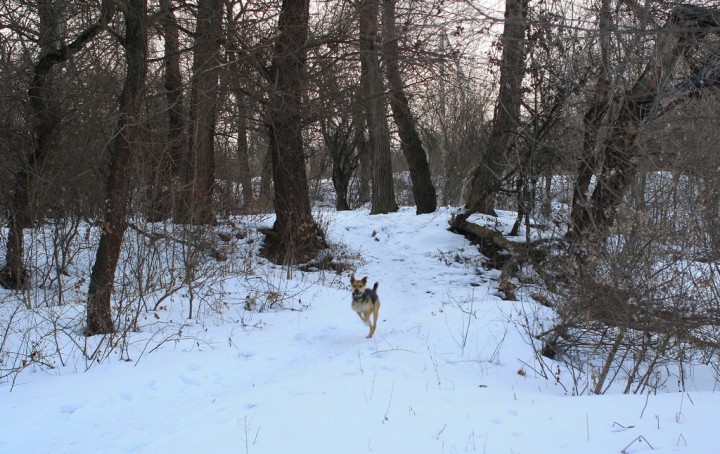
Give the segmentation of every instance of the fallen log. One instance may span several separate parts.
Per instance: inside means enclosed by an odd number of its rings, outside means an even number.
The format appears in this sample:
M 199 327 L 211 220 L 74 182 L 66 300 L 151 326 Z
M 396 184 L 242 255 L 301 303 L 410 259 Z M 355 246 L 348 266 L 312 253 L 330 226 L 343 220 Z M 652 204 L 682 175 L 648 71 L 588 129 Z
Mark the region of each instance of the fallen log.
M 506 239 L 501 233 L 486 227 L 467 221 L 468 214 L 453 215 L 449 221 L 449 230 L 464 236 L 470 241 L 478 246 L 482 254 L 490 259 L 490 266 L 501 270 L 498 287 L 505 295 L 505 299 L 515 299 L 514 289 L 510 282 L 519 266 L 520 261 L 525 255 L 525 247 Z
M 461 234 L 474 243 L 479 243 L 488 244 L 500 249 L 505 250 L 512 254 L 518 253 L 520 249 L 520 245 L 512 242 L 505 238 L 501 233 L 486 227 L 467 221 L 467 214 L 459 214 L 451 217 L 449 221 L 450 231 Z

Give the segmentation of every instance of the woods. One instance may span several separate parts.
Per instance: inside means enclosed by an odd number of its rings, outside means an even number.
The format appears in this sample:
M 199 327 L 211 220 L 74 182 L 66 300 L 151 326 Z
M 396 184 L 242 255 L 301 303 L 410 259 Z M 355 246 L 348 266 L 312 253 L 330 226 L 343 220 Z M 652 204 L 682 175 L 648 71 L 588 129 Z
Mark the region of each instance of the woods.
M 439 204 L 459 207 L 450 228 L 488 247 L 502 275 L 498 287 L 509 299 L 524 287 L 556 312 L 556 324 L 537 337 L 543 350 L 581 357 L 576 340 L 586 334 L 611 363 L 621 354 L 646 358 L 662 345 L 691 346 L 712 357 L 719 346 L 714 334 L 717 304 L 711 303 L 719 256 L 717 120 L 720 79 L 720 9 L 709 3 L 564 2 L 505 1 L 501 12 L 478 2 L 359 0 L 350 2 L 198 0 L 90 0 L 9 0 L 0 5 L 0 156 L 4 163 L 0 179 L 3 260 L 0 285 L 25 302 L 25 308 L 62 305 L 68 298 L 86 305 L 88 337 L 135 325 L 121 300 L 127 276 L 117 268 L 123 254 L 132 254 L 126 232 L 128 224 L 155 248 L 159 240 L 171 241 L 183 251 L 172 259 L 173 277 L 156 288 L 140 277 L 137 292 L 186 288 L 193 316 L 193 285 L 212 264 L 228 258 L 214 243 L 245 237 L 238 216 L 273 216 L 272 227 L 263 229 L 261 257 L 289 269 L 333 259 L 319 212 L 330 205 L 338 210 L 367 209 L 371 215 L 389 215 L 408 205 L 419 215 L 435 212 Z M 91 269 L 70 297 L 61 283 L 73 265 L 72 239 L 85 235 L 96 253 Z M 496 216 L 500 210 L 518 213 L 510 236 L 470 223 L 473 215 Z M 27 296 L 40 287 L 58 290 L 40 301 Z M 51 251 L 51 265 L 37 261 L 39 244 Z M 55 233 L 48 245 L 39 239 L 45 228 Z M 691 284 L 675 284 L 670 276 L 684 276 Z M 522 272 L 525 266 L 536 268 L 531 278 Z M 217 240 L 220 226 L 233 226 Z M 639 366 L 633 377 L 647 379 Z M 603 392 L 602 379 L 593 391 Z

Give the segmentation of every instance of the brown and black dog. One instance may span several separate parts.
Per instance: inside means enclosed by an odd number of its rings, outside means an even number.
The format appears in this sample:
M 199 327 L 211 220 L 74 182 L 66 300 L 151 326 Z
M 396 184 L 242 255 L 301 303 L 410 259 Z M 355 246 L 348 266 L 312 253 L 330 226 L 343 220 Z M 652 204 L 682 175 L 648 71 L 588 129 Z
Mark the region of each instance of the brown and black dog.
M 372 337 L 376 329 L 380 304 L 379 298 L 377 294 L 378 283 L 376 282 L 372 289 L 367 288 L 367 276 L 361 279 L 356 280 L 354 274 L 350 275 L 352 291 L 352 308 L 359 316 L 364 323 L 370 327 L 368 338 Z M 370 321 L 371 313 L 373 316 L 373 321 L 371 325 Z

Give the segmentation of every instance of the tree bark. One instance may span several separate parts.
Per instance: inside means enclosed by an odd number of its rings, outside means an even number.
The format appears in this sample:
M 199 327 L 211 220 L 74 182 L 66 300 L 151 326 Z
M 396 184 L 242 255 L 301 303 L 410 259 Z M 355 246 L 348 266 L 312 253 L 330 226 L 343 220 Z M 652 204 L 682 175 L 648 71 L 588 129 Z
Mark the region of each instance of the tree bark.
M 273 199 L 272 186 L 273 175 L 272 162 L 272 153 L 268 147 L 265 153 L 262 161 L 261 178 L 259 193 L 258 200 L 257 198 L 258 207 L 263 210 L 271 209 L 273 204 L 272 199 Z
M 214 138 L 219 86 L 218 81 L 221 66 L 220 55 L 220 44 L 222 36 L 222 0 L 198 0 L 197 21 L 189 106 L 189 123 L 188 128 L 189 144 L 186 157 L 183 161 L 183 199 L 178 209 L 179 213 L 177 220 L 182 223 L 199 224 L 209 224 L 214 222 L 213 195 L 215 172 Z
M 515 134 L 520 118 L 520 109 L 523 96 L 522 83 L 525 73 L 525 32 L 527 25 L 528 0 L 506 0 L 505 20 L 504 31 L 501 39 L 503 47 L 500 68 L 500 84 L 498 98 L 495 109 L 491 132 L 487 146 L 480 163 L 472 174 L 466 207 L 471 212 L 495 215 L 495 195 L 501 186 L 506 164 L 506 158 L 513 145 Z
M 228 38 L 227 55 L 230 62 L 230 72 L 229 79 L 233 86 L 232 91 L 235 99 L 236 117 L 235 123 L 238 135 L 236 156 L 238 165 L 238 178 L 242 187 L 242 193 L 243 205 L 246 212 L 255 205 L 255 200 L 250 163 L 250 147 L 248 137 L 249 131 L 248 127 L 249 121 L 252 117 L 253 107 L 253 101 L 249 89 L 246 89 L 247 81 L 250 77 L 245 69 L 246 65 L 242 60 L 242 52 L 243 30 L 238 25 L 233 8 L 228 6 L 225 13 L 228 28 L 227 32 Z
M 361 0 L 358 5 L 360 31 L 359 36 L 361 67 L 361 92 L 364 97 L 365 113 L 368 132 L 368 147 L 370 152 L 372 169 L 372 201 L 371 214 L 377 214 L 395 212 L 398 208 L 395 197 L 391 156 L 390 135 L 387 123 L 383 81 L 379 60 L 379 53 L 377 43 L 377 34 L 379 7 L 379 0 Z
M 33 69 L 33 76 L 28 91 L 29 102 L 32 110 L 32 118 L 34 142 L 32 150 L 28 153 L 27 160 L 21 167 L 17 175 L 13 190 L 12 206 L 9 214 L 6 265 L 0 272 L 0 285 L 12 289 L 19 289 L 25 286 L 29 277 L 24 265 L 24 229 L 34 225 L 36 214 L 32 205 L 38 176 L 52 151 L 57 137 L 60 120 L 53 84 L 53 68 L 58 64 L 65 62 L 78 52 L 102 31 L 105 24 L 112 18 L 113 10 L 108 3 L 102 3 L 100 15 L 97 21 L 78 35 L 70 44 L 63 45 L 60 28 L 64 28 L 58 8 L 61 3 L 54 0 L 40 0 L 38 4 L 40 55 Z
M 359 162 L 358 189 L 358 205 L 363 205 L 370 202 L 370 195 L 371 193 L 370 182 L 372 178 L 372 158 L 370 152 L 368 143 L 364 134 L 365 130 L 364 126 L 359 125 L 358 138 L 359 136 L 358 148 Z
M 515 299 L 514 289 L 510 282 L 515 272 L 524 258 L 528 244 L 522 245 L 510 241 L 498 232 L 471 222 L 467 221 L 468 212 L 452 217 L 449 221 L 449 231 L 461 234 L 478 246 L 481 253 L 489 259 L 487 264 L 502 271 L 498 279 L 498 288 L 505 293 L 505 299 Z
M 160 0 L 160 21 L 164 43 L 164 51 L 163 64 L 164 72 L 163 79 L 167 108 L 167 146 L 163 147 L 157 166 L 153 173 L 153 179 L 151 183 L 151 197 L 148 218 L 151 222 L 167 219 L 173 215 L 173 209 L 177 194 L 177 181 L 180 174 L 180 164 L 183 156 L 186 152 L 187 140 L 186 132 L 187 120 L 184 108 L 183 83 L 180 67 L 179 34 L 177 21 L 170 0 Z
M 332 181 L 336 196 L 336 211 L 342 211 L 350 210 L 348 199 L 350 182 L 354 171 L 358 166 L 358 156 L 357 152 L 359 140 L 359 132 L 354 120 L 351 116 L 340 117 L 337 121 L 332 119 L 322 120 L 320 126 L 324 142 L 332 161 Z
M 114 138 L 110 144 L 111 159 L 109 176 L 106 189 L 106 205 L 100 240 L 90 278 L 87 307 L 87 336 L 114 332 L 111 306 L 114 280 L 127 223 L 127 213 L 132 190 L 132 181 L 137 150 L 140 144 L 140 127 L 139 123 L 143 109 L 146 72 L 147 44 L 145 25 L 147 0 L 127 0 L 123 6 L 125 18 L 125 35 L 123 41 L 127 65 L 125 80 L 119 101 L 119 113 Z
M 302 129 L 303 123 L 302 100 L 307 88 L 306 57 L 306 45 L 309 29 L 309 0 L 283 0 L 278 25 L 278 30 L 271 70 L 274 84 L 269 95 L 267 116 L 268 120 L 269 144 L 272 160 L 274 191 L 274 201 L 276 217 L 272 230 L 267 232 L 262 254 L 273 262 L 290 265 L 308 261 L 316 255 L 319 249 L 326 247 L 324 234 L 311 215 L 304 151 Z
M 714 9 L 687 5 L 676 8 L 670 15 L 666 24 L 658 34 L 654 56 L 647 64 L 642 74 L 620 102 L 617 111 L 609 113 L 614 117 L 609 121 L 609 132 L 602 151 L 603 165 L 596 185 L 590 198 L 583 200 L 583 204 L 573 204 L 570 234 L 575 235 L 587 235 L 593 232 L 602 232 L 615 221 L 617 209 L 635 176 L 639 159 L 636 140 L 641 124 L 656 118 L 667 111 L 662 95 L 663 91 L 670 88 L 670 78 L 678 59 L 699 45 L 701 39 L 710 31 L 714 31 L 720 24 L 720 12 Z M 695 75 L 700 86 L 710 83 L 717 83 L 717 77 L 712 75 L 712 70 L 701 69 L 703 74 Z M 692 92 L 671 93 L 668 107 L 673 107 L 677 97 L 689 97 Z M 589 170 L 585 176 L 588 180 Z M 700 80 L 701 76 L 708 80 Z
M 588 209 L 589 188 L 593 177 L 598 167 L 598 154 L 596 148 L 599 133 L 603 123 L 610 116 L 608 112 L 611 107 L 610 62 L 610 45 L 612 21 L 610 0 L 602 0 L 599 21 L 600 49 L 601 63 L 593 100 L 590 107 L 584 116 L 584 126 L 582 154 L 579 165 L 574 188 L 569 231 L 574 232 L 578 227 L 582 228 L 589 221 L 590 213 Z
M 383 0 L 383 23 L 384 37 L 383 54 L 385 65 L 385 73 L 390 89 L 390 104 L 394 120 L 397 127 L 403 153 L 408 164 L 412 185 L 412 191 L 416 206 L 416 214 L 433 213 L 437 207 L 437 194 L 431 178 L 431 174 L 426 152 L 423 146 L 417 127 L 416 119 L 411 111 L 400 72 L 398 37 L 396 25 L 396 0 Z
M 237 117 L 236 122 L 238 135 L 237 146 L 237 158 L 239 175 L 239 179 L 242 186 L 242 191 L 243 205 L 246 210 L 254 205 L 254 197 L 250 164 L 250 150 L 248 138 L 248 119 L 251 115 L 250 100 L 241 89 L 236 89 L 235 93 L 237 112 Z

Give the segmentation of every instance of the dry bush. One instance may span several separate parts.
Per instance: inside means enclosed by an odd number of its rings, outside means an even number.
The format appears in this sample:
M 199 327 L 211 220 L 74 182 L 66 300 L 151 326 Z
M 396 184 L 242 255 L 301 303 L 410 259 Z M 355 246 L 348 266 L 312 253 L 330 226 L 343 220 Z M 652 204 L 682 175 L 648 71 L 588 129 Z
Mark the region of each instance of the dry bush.
M 574 370 L 574 392 L 604 393 L 611 389 L 637 393 L 672 385 L 675 378 L 679 388 L 684 390 L 686 374 L 696 365 L 717 363 L 720 338 L 719 274 L 716 262 L 708 262 L 707 257 L 717 257 L 717 250 L 708 240 L 707 229 L 714 220 L 705 216 L 705 206 L 700 202 L 704 181 L 694 177 L 664 173 L 651 173 L 644 180 L 641 203 L 631 200 L 621 209 L 611 235 L 568 244 L 544 264 L 542 273 L 548 286 L 535 295 L 554 310 L 553 326 L 540 332 L 534 327 L 531 333 L 543 341 L 537 352 L 545 357 L 561 361 Z

